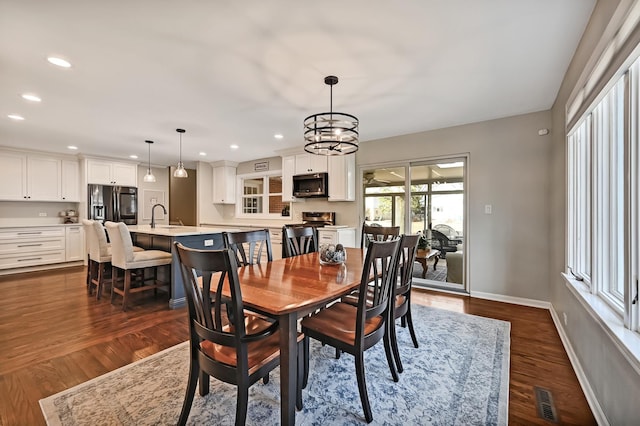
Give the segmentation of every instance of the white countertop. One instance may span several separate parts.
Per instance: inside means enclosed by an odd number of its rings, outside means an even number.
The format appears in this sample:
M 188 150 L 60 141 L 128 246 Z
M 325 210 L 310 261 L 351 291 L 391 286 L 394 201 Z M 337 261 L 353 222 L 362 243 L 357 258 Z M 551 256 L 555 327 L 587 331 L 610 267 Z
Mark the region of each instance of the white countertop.
M 68 224 L 60 223 L 14 223 L 0 222 L 0 229 L 18 228 L 33 227 L 59 227 L 64 226 L 62 227 L 75 226 L 82 226 L 82 223 L 66 223 Z
M 222 228 L 199 226 L 191 226 L 169 225 L 158 224 L 155 228 L 151 228 L 150 225 L 129 225 L 128 228 L 130 232 L 141 233 L 153 235 L 166 236 L 170 237 L 195 235 L 210 234 L 226 232 L 234 232 L 239 231 L 238 229 Z

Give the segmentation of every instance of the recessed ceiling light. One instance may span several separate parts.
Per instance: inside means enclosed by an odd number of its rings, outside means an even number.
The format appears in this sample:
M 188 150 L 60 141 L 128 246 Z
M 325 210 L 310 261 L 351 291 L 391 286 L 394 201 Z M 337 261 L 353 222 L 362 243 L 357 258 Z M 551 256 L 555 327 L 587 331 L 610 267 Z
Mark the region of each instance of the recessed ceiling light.
M 136 155 L 130 155 L 129 157 L 133 159 L 138 159 L 138 156 Z
M 238 146 L 239 145 L 234 144 L 230 145 L 230 148 L 233 149 L 237 149 L 240 147 Z
M 199 152 L 199 155 L 202 156 L 206 156 L 207 155 L 206 152 Z
M 279 139 L 283 139 L 283 135 L 281 134 L 276 134 L 275 133 L 274 138 Z
M 73 150 L 78 150 L 78 148 L 79 147 L 75 146 L 69 145 L 71 146 L 67 146 L 68 149 Z
M 61 67 L 66 68 L 70 68 L 71 64 L 67 61 L 61 58 L 55 57 L 48 57 L 47 60 L 52 64 Z
M 7 117 L 13 120 L 20 121 L 24 120 L 25 118 L 19 115 L 15 114 L 9 114 Z
M 24 93 L 26 94 L 22 94 L 22 98 L 29 101 L 36 102 L 41 102 L 41 98 L 33 94 Z

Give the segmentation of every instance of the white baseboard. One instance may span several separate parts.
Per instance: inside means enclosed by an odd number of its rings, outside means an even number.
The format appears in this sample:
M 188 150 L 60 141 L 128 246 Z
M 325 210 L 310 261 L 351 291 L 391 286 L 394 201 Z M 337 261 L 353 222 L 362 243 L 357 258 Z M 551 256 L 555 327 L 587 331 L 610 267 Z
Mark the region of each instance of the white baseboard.
M 566 352 L 583 391 L 594 416 L 598 424 L 602 426 L 608 426 L 609 423 L 591 387 L 577 356 L 576 355 L 565 332 L 561 321 L 552 305 L 550 305 L 549 310 Z
M 472 297 L 509 303 L 545 309 L 549 309 L 551 305 L 550 302 L 533 299 L 523 298 L 490 293 L 471 291 L 470 296 Z

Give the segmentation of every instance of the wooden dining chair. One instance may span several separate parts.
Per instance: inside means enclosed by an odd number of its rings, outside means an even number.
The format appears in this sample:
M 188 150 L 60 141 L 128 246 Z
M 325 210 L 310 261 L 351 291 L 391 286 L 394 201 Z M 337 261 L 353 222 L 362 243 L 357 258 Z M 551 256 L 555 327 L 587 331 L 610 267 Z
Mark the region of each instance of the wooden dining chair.
M 397 340 L 395 325 L 395 320 L 401 319 L 401 325 L 404 327 L 408 326 L 415 349 L 419 347 L 412 320 L 411 309 L 411 295 L 414 264 L 416 258 L 419 235 L 403 235 L 401 239 L 399 250 L 398 269 L 398 277 L 395 284 L 393 307 L 393 315 L 394 321 L 390 324 L 389 335 L 394 356 L 395 364 L 399 373 L 403 372 L 403 367 L 401 362 Z
M 318 250 L 317 236 L 315 228 L 306 226 L 283 226 L 284 246 L 284 257 L 290 257 L 313 252 Z
M 361 248 L 366 248 L 370 241 L 386 241 L 398 237 L 400 232 L 400 227 L 396 226 L 388 227 L 376 225 L 367 225 L 364 222 L 362 227 L 361 242 Z
M 244 310 L 241 288 L 237 273 L 238 267 L 235 254 L 231 249 L 215 250 L 200 250 L 187 248 L 175 241 L 188 306 L 190 338 L 190 367 L 187 388 L 178 424 L 186 424 L 195 394 L 196 384 L 200 381 L 200 395 L 209 394 L 209 376 L 237 386 L 236 425 L 244 425 L 246 420 L 249 387 L 259 380 L 268 376 L 270 372 L 279 365 L 279 351 L 280 331 L 278 322 L 268 322 L 257 316 L 245 315 L 245 320 L 231 326 L 227 318 L 227 309 L 229 302 L 223 302 L 223 298 L 230 301 L 235 317 L 242 318 Z M 296 408 L 302 409 L 301 389 L 302 367 L 302 335 L 298 334 L 298 378 Z M 222 297 L 223 289 L 228 292 Z
M 382 242 L 371 242 L 367 251 L 359 288 L 359 294 L 368 296 L 359 298 L 357 306 L 342 302 L 336 303 L 312 316 L 303 319 L 301 323 L 304 340 L 304 370 L 303 389 L 307 385 L 309 371 L 309 339 L 313 338 L 334 347 L 338 350 L 352 354 L 355 359 L 355 367 L 359 392 L 365 416 L 367 422 L 371 422 L 373 418 L 366 387 L 364 364 L 364 352 L 383 339 L 387 361 L 394 380 L 398 381 L 389 339 L 384 337 L 389 331 L 388 323 L 391 306 L 390 302 L 395 286 L 400 239 Z
M 258 230 L 235 232 L 223 232 L 223 240 L 225 248 L 229 248 L 235 253 L 237 262 L 239 266 L 250 265 L 260 263 L 265 260 L 269 262 L 273 260 L 272 247 L 270 237 L 269 229 L 260 229 Z

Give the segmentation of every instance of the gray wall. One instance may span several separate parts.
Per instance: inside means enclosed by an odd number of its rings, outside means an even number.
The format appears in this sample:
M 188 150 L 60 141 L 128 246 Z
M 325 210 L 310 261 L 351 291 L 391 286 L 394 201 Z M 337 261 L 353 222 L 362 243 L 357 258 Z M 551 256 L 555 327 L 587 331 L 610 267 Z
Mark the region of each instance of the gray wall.
M 138 169 L 137 173 L 138 179 L 138 214 L 137 216 L 138 224 L 150 224 L 151 219 L 143 219 L 145 195 L 144 190 L 164 191 L 164 202 L 162 203 L 169 212 L 169 167 L 152 167 L 152 173 L 156 178 L 156 182 L 150 183 L 144 182 L 143 179 L 147 171 L 147 165 L 138 165 Z M 162 215 L 161 209 L 157 207 L 156 212 L 157 217 L 162 218 L 156 221 L 160 223 L 169 224 L 169 215 Z
M 435 157 L 469 153 L 468 175 L 469 235 L 467 251 L 469 256 L 469 284 L 471 292 L 479 292 L 544 301 L 549 301 L 548 276 L 549 189 L 550 185 L 549 168 L 550 136 L 538 136 L 538 129 L 551 127 L 551 112 L 546 111 L 443 129 L 361 143 L 357 156 L 358 167 L 388 162 L 416 161 Z M 493 214 L 487 215 L 483 211 L 486 204 L 493 205 Z M 360 215 L 360 209 L 354 209 L 353 215 Z M 357 223 L 359 218 L 351 218 Z
M 566 197 L 565 108 L 568 98 L 613 14 L 618 4 L 627 2 L 614 0 L 602 1 L 597 2 L 589 23 L 567 72 L 552 111 L 553 128 L 552 137 L 551 174 L 552 182 L 559 183 L 550 187 L 550 242 L 549 261 L 551 274 L 550 285 L 550 300 L 560 317 L 566 312 L 568 321 L 563 328 L 580 363 L 603 412 L 611 425 L 637 424 L 640 411 L 638 404 L 640 392 L 640 376 L 622 355 L 598 323 L 590 315 L 567 287 L 560 273 L 565 270 L 566 262 L 565 226 L 566 214 Z

